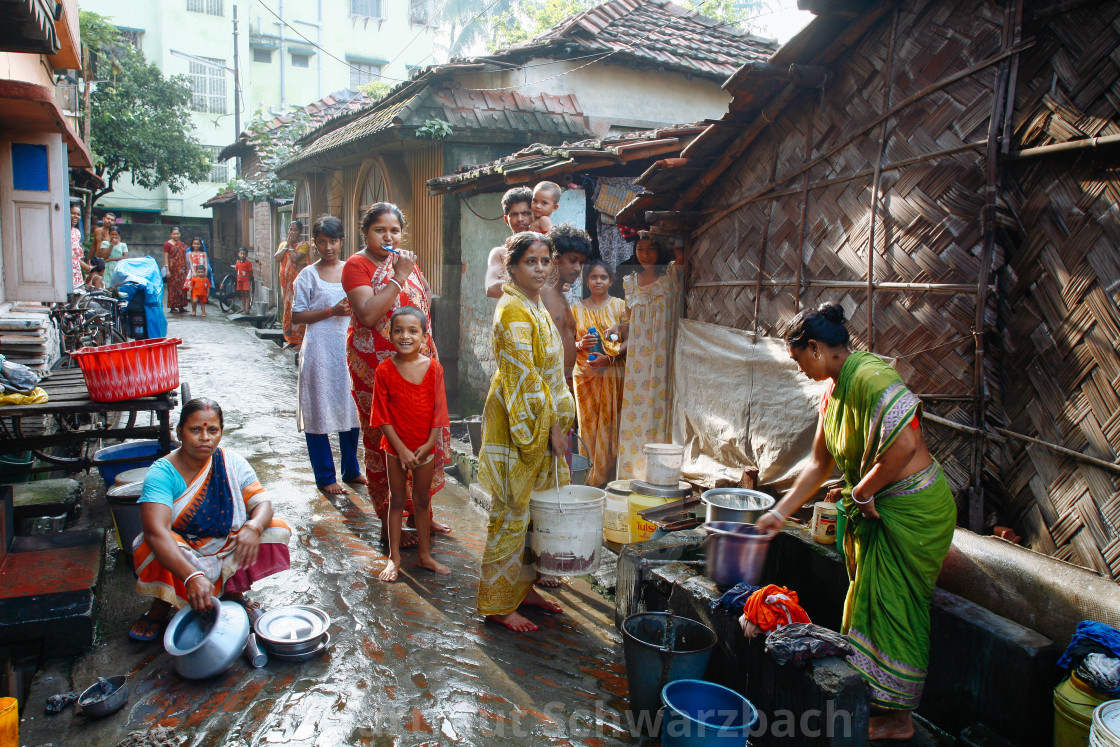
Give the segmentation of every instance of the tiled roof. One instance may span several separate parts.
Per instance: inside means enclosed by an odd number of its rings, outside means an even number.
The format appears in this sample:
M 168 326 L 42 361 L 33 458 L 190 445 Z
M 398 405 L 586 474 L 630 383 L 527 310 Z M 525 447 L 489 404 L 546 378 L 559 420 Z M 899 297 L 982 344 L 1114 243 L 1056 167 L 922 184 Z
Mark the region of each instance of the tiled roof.
M 360 91 L 342 89 L 301 108 L 307 114 L 311 127 L 317 127 L 332 118 L 362 109 L 371 104 L 371 99 Z M 224 161 L 234 157 L 249 155 L 253 149 L 248 131 L 242 131 L 236 142 L 226 146 L 219 152 L 218 161 Z M 275 117 L 266 123 L 265 128 L 270 132 L 294 121 L 294 114 L 283 114 Z
M 654 157 L 671 157 L 679 152 L 706 127 L 702 124 L 676 126 L 649 131 L 630 133 L 599 139 L 590 139 L 554 146 L 537 143 L 512 154 L 487 164 L 463 167 L 458 173 L 429 180 L 427 184 L 432 194 L 475 192 L 534 182 L 560 173 L 592 170 L 607 167 L 612 167 Z
M 469 131 L 539 135 L 554 134 L 559 139 L 565 137 L 585 137 L 590 134 L 587 121 L 574 95 L 557 96 L 544 94 L 529 97 L 516 92 L 499 94 L 465 90 L 435 89 L 432 85 L 417 86 L 416 92 L 372 109 L 333 129 L 323 128 L 307 138 L 305 147 L 279 171 L 279 176 L 287 178 L 304 166 L 345 156 L 367 148 L 370 140 L 379 133 L 398 126 L 413 127 L 422 125 L 427 119 L 438 118 L 448 122 L 456 132 Z
M 212 197 L 202 204 L 202 208 L 210 208 L 218 205 L 236 201 L 239 197 L 232 191 L 224 189 Z
M 776 42 L 759 38 L 666 0 L 610 0 L 565 20 L 552 29 L 528 42 L 511 48 L 509 52 L 557 42 L 577 43 L 586 51 L 614 52 L 619 56 L 715 78 L 727 78 L 746 62 L 768 60 L 778 47 Z

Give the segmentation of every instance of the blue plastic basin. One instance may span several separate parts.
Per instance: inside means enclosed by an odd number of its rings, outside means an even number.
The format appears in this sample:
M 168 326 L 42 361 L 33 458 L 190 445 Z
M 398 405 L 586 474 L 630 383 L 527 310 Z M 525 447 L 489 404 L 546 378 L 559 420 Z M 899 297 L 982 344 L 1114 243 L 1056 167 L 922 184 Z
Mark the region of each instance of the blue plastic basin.
M 748 738 L 758 719 L 757 711 L 748 700 L 735 691 L 714 683 L 697 680 L 677 680 L 666 685 L 662 690 L 662 701 L 665 706 L 661 732 L 661 747 L 701 747 L 736 744 L 741 747 Z
M 100 449 L 94 455 L 95 462 L 129 458 L 136 458 L 136 462 L 96 466 L 98 471 L 105 484 L 106 488 L 112 487 L 116 476 L 122 472 L 133 469 L 151 466 L 160 455 L 160 447 L 157 439 L 131 441 Z M 179 445 L 172 441 L 172 450 Z

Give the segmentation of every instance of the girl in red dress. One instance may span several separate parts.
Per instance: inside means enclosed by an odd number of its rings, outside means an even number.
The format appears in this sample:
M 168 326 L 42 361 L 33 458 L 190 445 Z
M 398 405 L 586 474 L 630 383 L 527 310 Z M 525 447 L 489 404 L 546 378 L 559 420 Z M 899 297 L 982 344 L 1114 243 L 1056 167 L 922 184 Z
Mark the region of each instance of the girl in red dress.
M 383 452 L 390 490 L 388 518 L 390 557 L 379 577 L 382 581 L 393 582 L 397 580 L 401 562 L 400 547 L 404 509 L 409 497 L 407 481 L 411 471 L 418 545 L 418 566 L 445 575 L 450 573 L 449 568 L 431 558 L 430 523 L 431 486 L 438 444 L 443 430 L 449 426 L 443 371 L 439 363 L 420 352 L 428 337 L 427 317 L 415 306 L 401 306 L 392 313 L 390 338 L 396 353 L 377 366 L 371 425 L 380 428 L 382 435 L 380 446 Z
M 237 260 L 235 267 L 237 278 L 236 290 L 240 293 L 240 311 L 243 315 L 249 313 L 251 290 L 251 286 L 253 275 L 253 265 L 248 258 L 248 249 L 243 247 L 238 250 Z

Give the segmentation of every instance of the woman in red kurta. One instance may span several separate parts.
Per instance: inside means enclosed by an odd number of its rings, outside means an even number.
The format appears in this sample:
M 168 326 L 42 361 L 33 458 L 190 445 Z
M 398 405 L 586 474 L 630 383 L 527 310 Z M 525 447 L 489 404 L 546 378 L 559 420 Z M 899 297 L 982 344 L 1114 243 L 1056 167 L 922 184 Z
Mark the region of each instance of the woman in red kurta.
M 181 230 L 177 227 L 173 227 L 170 234 L 170 238 L 163 246 L 167 276 L 165 284 L 167 291 L 167 300 L 169 311 L 184 313 L 189 301 L 189 295 L 186 287 L 188 278 L 187 245 L 181 241 Z
M 389 499 L 389 487 L 380 444 L 382 436 L 381 429 L 371 424 L 373 391 L 377 367 L 394 352 L 389 336 L 391 313 L 398 307 L 408 305 L 418 307 L 430 324 L 431 291 L 411 252 L 399 248 L 403 238 L 404 218 L 398 206 L 388 203 L 377 203 L 368 209 L 361 222 L 361 231 L 366 247 L 348 259 L 342 273 L 342 284 L 351 304 L 351 321 L 347 337 L 347 359 L 351 374 L 352 392 L 358 407 L 364 447 L 364 463 L 370 497 L 376 512 L 382 519 L 382 539 L 388 541 L 387 522 Z M 450 454 L 450 428 L 444 428 L 437 444 L 431 491 L 432 496 L 444 486 L 444 469 Z M 420 352 L 438 362 L 438 352 L 430 334 Z M 433 521 L 432 532 L 447 533 L 451 528 Z M 402 540 L 406 546 L 411 544 L 411 535 Z

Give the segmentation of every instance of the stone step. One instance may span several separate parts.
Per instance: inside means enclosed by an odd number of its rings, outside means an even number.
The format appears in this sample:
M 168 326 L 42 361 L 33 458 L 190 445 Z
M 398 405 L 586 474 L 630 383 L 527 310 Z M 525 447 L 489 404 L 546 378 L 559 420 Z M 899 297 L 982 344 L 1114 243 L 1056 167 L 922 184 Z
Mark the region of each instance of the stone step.
M 95 602 L 103 568 L 105 529 L 84 529 L 57 533 L 13 538 L 0 570 L 0 645 L 40 643 L 45 657 L 72 656 L 93 643 Z
M 81 493 L 81 487 L 77 480 L 67 478 L 36 481 L 14 485 L 14 513 L 16 534 L 23 535 L 42 533 L 46 531 L 58 531 L 66 521 L 74 515 Z

